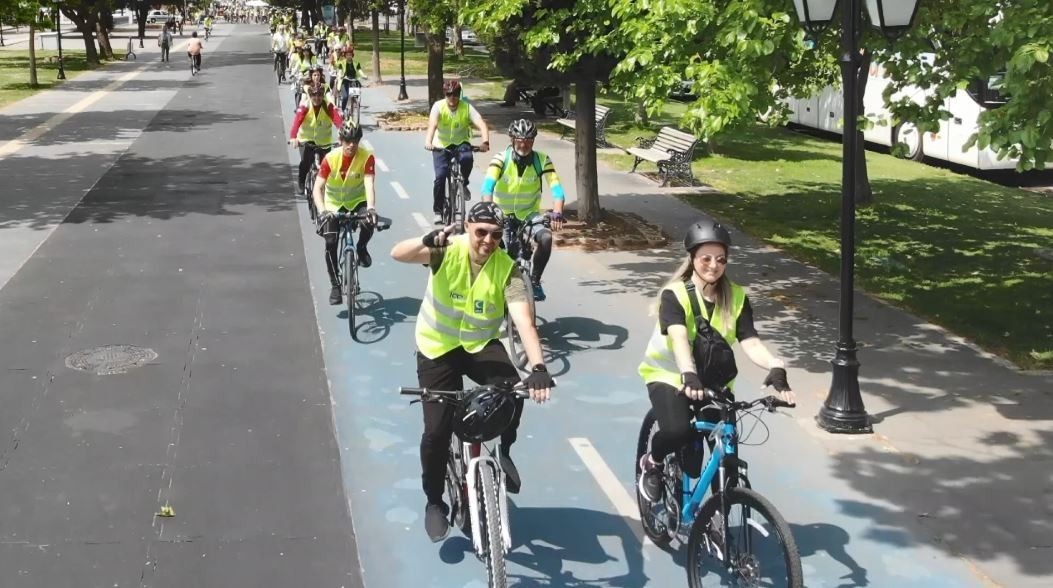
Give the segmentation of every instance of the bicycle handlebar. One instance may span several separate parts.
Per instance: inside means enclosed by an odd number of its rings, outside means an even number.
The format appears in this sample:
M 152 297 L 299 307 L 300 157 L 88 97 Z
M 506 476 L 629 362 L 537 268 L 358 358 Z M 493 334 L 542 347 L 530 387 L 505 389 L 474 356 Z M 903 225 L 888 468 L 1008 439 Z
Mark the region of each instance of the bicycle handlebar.
M 353 212 L 347 211 L 339 211 L 331 213 L 338 220 L 361 221 L 365 221 L 369 219 L 368 213 Z M 379 232 L 390 228 L 392 222 L 390 218 L 382 217 L 378 215 L 376 224 L 374 226 Z
M 762 404 L 768 412 L 774 412 L 776 408 L 794 408 L 797 404 L 787 402 L 773 395 L 770 395 L 750 401 L 735 401 L 726 387 L 722 396 L 709 395 L 709 401 L 721 406 L 739 411 L 746 411 Z
M 510 388 L 491 385 L 483 386 L 478 386 L 470 390 L 457 390 L 451 391 L 417 387 L 399 387 L 399 394 L 403 395 L 420 396 L 422 401 L 438 401 L 445 397 L 460 401 L 471 393 L 495 390 L 508 392 L 518 398 L 526 399 L 530 398 L 530 394 L 521 382 Z
M 424 150 L 431 151 L 443 151 L 449 154 L 455 153 L 460 146 L 451 147 L 446 147 L 438 148 L 431 145 L 426 145 Z M 481 148 L 475 145 L 471 145 L 471 151 L 476 152 L 481 152 Z

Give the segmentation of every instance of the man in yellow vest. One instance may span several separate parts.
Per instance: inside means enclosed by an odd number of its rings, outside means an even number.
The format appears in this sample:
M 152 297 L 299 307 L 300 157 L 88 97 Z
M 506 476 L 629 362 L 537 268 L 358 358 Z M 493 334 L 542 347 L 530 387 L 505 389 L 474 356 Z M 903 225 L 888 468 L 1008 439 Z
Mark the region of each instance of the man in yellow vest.
M 786 402 L 795 403 L 795 396 L 788 384 L 784 361 L 773 355 L 761 341 L 754 326 L 752 310 L 744 288 L 730 280 L 725 274 L 732 238 L 725 227 L 712 221 L 699 221 L 689 228 L 684 240 L 687 257 L 661 292 L 657 323 L 638 371 L 646 384 L 659 429 L 652 439 L 650 453 L 641 456 L 638 489 L 641 496 L 652 503 L 662 500 L 662 470 L 665 457 L 677 451 L 689 441 L 693 432 L 691 403 L 704 401 L 707 395 L 721 386 L 733 387 L 734 382 L 708 383 L 713 378 L 696 363 L 693 350 L 698 334 L 696 311 L 731 345 L 737 341 L 750 360 L 770 372 L 762 384 L 774 387 Z
M 304 193 L 304 184 L 316 152 L 324 154 L 328 153 L 332 144 L 333 131 L 342 127 L 344 121 L 338 108 L 331 102 L 325 102 L 325 90 L 322 85 L 317 84 L 310 87 L 308 91 L 310 103 L 302 105 L 297 108 L 290 134 L 290 143 L 297 146 L 302 146 L 298 175 L 298 188 L 300 193 Z
M 436 177 L 433 188 L 433 200 L 434 224 L 441 224 L 446 183 L 449 171 L 449 162 L 444 148 L 456 149 L 456 157 L 461 169 L 466 191 L 474 162 L 471 144 L 473 126 L 478 130 L 483 140 L 479 152 L 486 152 L 489 148 L 489 132 L 486 123 L 474 107 L 461 99 L 462 88 L 458 80 L 448 80 L 443 83 L 444 100 L 437 101 L 431 108 L 426 136 L 425 148 L 433 152 L 433 163 Z
M 542 178 L 547 178 L 552 191 L 554 203 L 552 214 L 547 215 L 553 229 L 558 230 L 562 229 L 565 194 L 550 158 L 546 154 L 534 150 L 533 146 L 537 133 L 536 125 L 528 119 L 517 119 L 510 124 L 509 133 L 512 145 L 494 156 L 488 168 L 481 190 L 482 200 L 487 201 L 492 200 L 500 206 L 506 217 L 504 242 L 512 255 L 518 255 L 520 244 L 514 241 L 522 226 L 526 226 L 527 235 L 536 245 L 533 253 L 531 279 L 534 298 L 538 301 L 545 300 L 546 296 L 541 285 L 541 277 L 550 258 L 552 247 L 552 235 L 541 214 Z
M 434 230 L 422 237 L 399 242 L 392 251 L 393 258 L 400 262 L 429 265 L 431 274 L 416 322 L 417 368 L 419 386 L 439 390 L 462 390 L 464 375 L 483 385 L 519 381 L 518 373 L 498 338 L 506 310 L 520 333 L 532 370 L 524 382 L 535 402 L 547 401 L 553 382 L 544 365 L 541 345 L 527 298 L 525 286 L 511 258 L 499 246 L 502 235 L 504 216 L 493 202 L 478 202 L 467 213 L 467 234 L 451 237 L 454 226 Z M 422 484 L 427 500 L 425 512 L 425 529 L 433 542 L 441 541 L 448 533 L 448 507 L 443 500 L 444 480 L 453 428 L 453 407 L 446 403 L 424 402 L 424 431 L 421 441 Z M 509 448 L 515 440 L 522 409 L 522 401 L 517 401 L 511 425 L 501 434 L 500 458 L 509 493 L 518 493 L 521 483 L 519 474 L 509 456 Z
M 342 304 L 341 286 L 337 278 L 339 227 L 333 213 L 345 211 L 356 212 L 368 211 L 370 222 L 360 223 L 356 245 L 358 264 L 365 268 L 371 267 L 371 257 L 366 247 L 373 234 L 376 220 L 375 171 L 375 158 L 372 151 L 360 145 L 363 134 L 362 129 L 352 121 L 346 121 L 339 132 L 340 148 L 332 151 L 324 158 L 314 185 L 312 197 L 318 212 L 318 234 L 325 239 L 325 260 L 332 287 L 329 301 L 331 305 Z

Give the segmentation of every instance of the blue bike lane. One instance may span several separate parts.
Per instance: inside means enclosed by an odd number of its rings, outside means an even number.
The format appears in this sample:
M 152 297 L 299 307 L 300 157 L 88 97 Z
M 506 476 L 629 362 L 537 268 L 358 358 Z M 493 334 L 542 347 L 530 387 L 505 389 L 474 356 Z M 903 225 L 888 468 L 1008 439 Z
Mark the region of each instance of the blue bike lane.
M 510 586 L 685 586 L 684 550 L 670 554 L 644 540 L 638 523 L 633 488 L 633 461 L 639 425 L 649 405 L 636 368 L 653 326 L 653 294 L 676 265 L 679 255 L 674 246 L 649 251 L 588 253 L 558 248 L 546 273 L 548 300 L 538 305 L 539 324 L 549 366 L 559 382 L 552 401 L 543 407 L 529 406 L 513 454 L 524 479 L 522 494 L 510 497 L 512 549 L 508 556 Z M 362 118 L 368 143 L 378 155 L 378 211 L 393 221 L 392 229 L 376 234 L 370 247 L 374 266 L 360 271 L 367 307 L 359 321 L 360 343 L 350 339 L 344 307 L 327 305 L 328 287 L 321 244 L 301 202 L 300 219 L 342 460 L 343 477 L 355 527 L 366 586 L 374 588 L 485 586 L 485 568 L 456 529 L 444 543 L 431 545 L 423 529 L 418 449 L 421 427 L 420 408 L 397 394 L 398 385 L 416 385 L 413 326 L 428 277 L 425 268 L 395 263 L 388 254 L 393 243 L 430 230 L 431 155 L 423 150 L 423 132 L 383 132 L 374 125 L 376 113 L 396 109 L 391 85 L 364 89 Z M 808 428 L 810 416 L 786 411 L 768 416 L 751 434 L 742 450 L 754 487 L 773 501 L 791 524 L 801 552 L 807 586 L 982 586 L 967 564 L 913 538 L 914 529 L 876 525 L 854 515 L 853 510 L 873 508 L 872 501 L 832 474 L 832 458 Z M 764 372 L 743 364 L 737 386 L 743 398 L 759 394 Z M 573 161 L 555 159 L 566 184 L 572 184 Z M 471 184 L 477 187 L 489 155 L 478 154 Z M 291 94 L 281 87 L 286 129 L 291 121 Z M 540 137 L 537 148 L 558 150 L 553 140 Z M 503 144 L 503 132 L 492 132 L 495 146 Z M 424 89 L 411 84 L 411 98 Z M 290 164 L 299 157 L 290 149 Z

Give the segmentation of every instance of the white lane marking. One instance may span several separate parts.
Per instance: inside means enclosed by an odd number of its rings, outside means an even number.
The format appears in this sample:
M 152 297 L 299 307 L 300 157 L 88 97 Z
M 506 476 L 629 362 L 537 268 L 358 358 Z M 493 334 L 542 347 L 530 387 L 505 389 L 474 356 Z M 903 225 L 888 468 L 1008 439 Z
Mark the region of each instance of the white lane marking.
M 26 132 L 20 137 L 9 141 L 0 147 L 0 159 L 17 152 L 27 144 L 36 140 L 76 114 L 81 112 L 145 70 L 145 66 L 122 76 L 101 90 L 92 93 L 61 112 L 54 115 L 42 123 Z
M 412 216 L 415 221 L 420 227 L 422 229 L 427 230 L 431 228 L 431 225 L 424 216 L 424 215 L 418 212 L 413 212 Z
M 390 181 L 391 185 L 400 199 L 406 200 L 410 199 L 408 194 L 398 181 Z
M 374 156 L 376 168 L 377 166 L 381 171 L 385 172 L 389 172 L 390 170 L 384 162 L 383 160 Z
M 638 539 L 645 547 L 654 545 L 651 541 L 643 535 L 638 509 L 635 499 L 625 490 L 621 483 L 599 453 L 587 438 L 568 438 L 569 442 L 620 516 L 625 520 L 626 524 Z M 644 556 L 649 559 L 646 550 Z

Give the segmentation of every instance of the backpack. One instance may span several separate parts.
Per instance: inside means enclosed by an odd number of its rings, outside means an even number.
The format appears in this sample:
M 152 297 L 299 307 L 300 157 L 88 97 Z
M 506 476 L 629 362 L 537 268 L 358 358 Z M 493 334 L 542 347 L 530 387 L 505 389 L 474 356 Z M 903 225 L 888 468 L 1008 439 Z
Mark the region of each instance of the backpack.
M 700 380 L 705 388 L 718 392 L 730 383 L 737 375 L 737 367 L 733 351 L 727 341 L 711 324 L 702 314 L 696 294 L 696 289 L 694 283 L 688 279 L 686 286 L 689 300 L 695 316 L 697 334 L 692 346 L 692 352 Z

